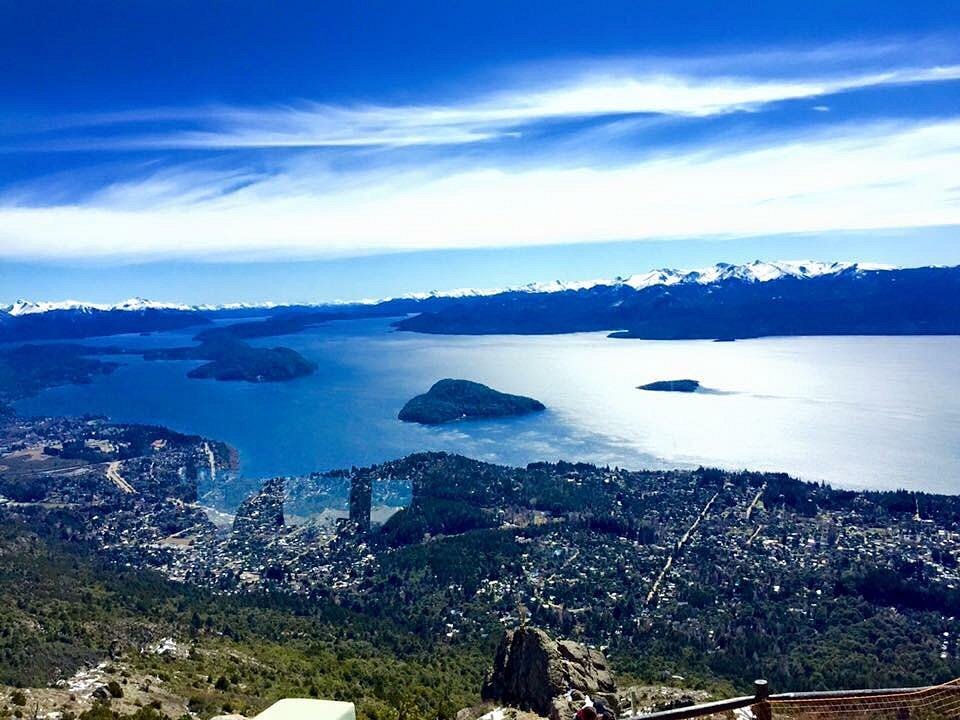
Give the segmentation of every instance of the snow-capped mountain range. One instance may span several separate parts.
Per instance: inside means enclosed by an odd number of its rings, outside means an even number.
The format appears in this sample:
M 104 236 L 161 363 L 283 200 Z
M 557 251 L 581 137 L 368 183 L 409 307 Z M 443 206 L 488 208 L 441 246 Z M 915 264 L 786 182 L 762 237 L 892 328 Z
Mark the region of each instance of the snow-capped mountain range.
M 5 306 L 0 306 L 0 311 L 12 316 L 23 316 L 58 311 L 101 312 L 118 311 L 134 312 L 152 310 L 178 311 L 183 312 L 234 310 L 249 308 L 266 309 L 281 306 L 277 303 L 235 303 L 190 305 L 178 303 L 154 301 L 141 298 L 131 298 L 115 304 L 95 303 L 72 300 L 45 302 L 37 302 L 21 299 Z
M 845 272 L 862 272 L 898 269 L 894 266 L 868 263 L 796 261 L 763 262 L 758 260 L 747 264 L 737 265 L 720 263 L 705 269 L 686 271 L 668 270 L 656 270 L 622 279 L 622 283 L 636 289 L 641 289 L 656 285 L 674 285 L 684 283 L 692 283 L 706 285 L 732 280 L 744 282 L 767 282 L 787 277 L 806 279 Z
M 12 316 L 22 316 L 57 311 L 141 311 L 151 309 L 176 310 L 188 311 L 196 308 L 187 305 L 157 302 L 139 298 L 132 298 L 115 304 L 90 303 L 74 300 L 69 300 L 49 302 L 37 302 L 21 299 L 0 309 Z
M 492 296 L 507 292 L 540 293 L 551 293 L 583 290 L 598 287 L 626 286 L 638 290 L 654 286 L 669 286 L 681 284 L 693 284 L 708 285 L 726 281 L 757 282 L 766 282 L 787 277 L 803 279 L 845 272 L 895 270 L 896 266 L 872 263 L 801 261 L 781 261 L 769 262 L 757 260 L 746 264 L 719 263 L 711 267 L 692 270 L 658 269 L 625 277 L 579 281 L 564 281 L 534 282 L 518 286 L 480 289 L 467 288 L 402 295 L 402 299 L 457 298 Z M 393 298 L 363 301 L 370 303 L 382 302 Z
M 655 286 L 671 286 L 685 284 L 709 285 L 731 281 L 747 283 L 767 282 L 788 277 L 806 279 L 846 272 L 854 273 L 898 269 L 893 266 L 868 263 L 843 262 L 791 261 L 764 262 L 759 260 L 745 264 L 720 263 L 707 268 L 691 270 L 659 269 L 624 277 L 569 282 L 565 281 L 535 282 L 519 286 L 494 288 L 467 288 L 406 294 L 396 298 L 369 299 L 353 303 L 339 301 L 307 303 L 241 303 L 190 305 L 133 298 L 114 304 L 92 303 L 73 300 L 42 302 L 19 300 L 7 306 L 0 306 L 0 312 L 14 317 L 56 311 L 136 311 L 159 310 L 190 312 L 195 311 L 211 312 L 246 309 L 268 309 L 293 305 L 315 306 L 355 304 L 370 305 L 395 300 L 425 300 L 433 298 L 463 298 L 492 296 L 509 292 L 518 292 L 534 294 L 584 290 L 599 287 L 628 287 L 639 290 Z
M 651 339 L 742 338 L 776 335 L 960 334 L 960 267 L 926 267 L 905 269 L 848 262 L 755 262 L 739 265 L 721 263 L 708 268 L 687 271 L 664 269 L 608 280 L 537 283 L 498 289 L 463 289 L 357 302 L 190 305 L 133 299 L 115 305 L 75 302 L 35 303 L 20 301 L 0 310 L 0 342 L 76 338 L 150 332 L 199 327 L 227 318 L 244 319 L 278 317 L 264 328 L 290 329 L 301 315 L 316 324 L 335 319 L 371 317 L 393 318 L 392 327 L 405 331 L 448 334 L 544 334 L 574 332 L 611 331 L 615 336 Z M 292 322 L 283 322 L 282 314 L 290 314 Z
M 399 330 L 443 334 L 550 334 L 574 332 L 613 331 L 614 337 L 656 339 L 734 339 L 775 335 L 960 334 L 960 267 L 928 267 L 904 269 L 855 263 L 757 262 L 740 265 L 722 264 L 694 271 L 659 270 L 614 280 L 571 284 L 560 283 L 527 285 L 507 291 L 444 298 L 440 294 L 428 300 L 387 303 L 385 307 L 403 310 L 407 315 L 393 323 Z

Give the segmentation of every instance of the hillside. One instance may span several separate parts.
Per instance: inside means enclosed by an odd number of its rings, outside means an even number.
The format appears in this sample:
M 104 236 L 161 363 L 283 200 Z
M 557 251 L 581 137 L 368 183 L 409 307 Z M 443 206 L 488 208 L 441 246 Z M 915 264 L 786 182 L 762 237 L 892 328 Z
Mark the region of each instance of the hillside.
M 189 710 L 204 718 L 225 712 L 255 713 L 279 698 L 297 696 L 347 700 L 357 703 L 359 718 L 383 720 L 404 712 L 450 720 L 454 711 L 475 702 L 490 652 L 486 644 L 449 646 L 424 640 L 388 622 L 344 610 L 327 601 L 270 595 L 228 597 L 166 580 L 156 573 L 118 568 L 91 557 L 84 545 L 64 544 L 55 531 L 43 536 L 17 522 L 0 522 L 0 708 L 0 714 L 16 686 L 23 688 L 32 713 L 34 702 L 41 703 L 41 710 L 78 712 L 92 707 L 91 693 L 112 679 L 118 683 L 126 699 L 114 699 L 111 704 L 126 715 L 136 710 L 133 699 L 159 703 L 164 714 L 175 718 Z M 72 695 L 45 688 L 62 678 L 84 687 Z

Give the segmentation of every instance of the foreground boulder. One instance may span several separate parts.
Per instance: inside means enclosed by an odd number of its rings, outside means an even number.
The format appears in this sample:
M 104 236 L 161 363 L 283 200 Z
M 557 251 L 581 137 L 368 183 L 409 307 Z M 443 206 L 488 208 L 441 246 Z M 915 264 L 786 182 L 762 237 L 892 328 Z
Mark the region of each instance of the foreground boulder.
M 514 706 L 559 720 L 571 720 L 584 696 L 604 699 L 608 705 L 616 709 L 616 688 L 605 657 L 598 651 L 576 642 L 554 640 L 541 630 L 530 628 L 519 628 L 507 632 L 497 648 L 493 668 L 484 683 L 481 693 L 484 700 L 491 700 Z

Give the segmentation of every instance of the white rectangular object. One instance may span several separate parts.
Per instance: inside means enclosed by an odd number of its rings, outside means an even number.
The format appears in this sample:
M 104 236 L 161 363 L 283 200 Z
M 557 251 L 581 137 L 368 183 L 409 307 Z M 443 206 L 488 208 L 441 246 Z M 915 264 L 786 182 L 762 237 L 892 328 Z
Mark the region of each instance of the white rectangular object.
M 312 699 L 289 698 L 280 700 L 275 703 L 256 716 L 255 720 L 356 720 L 355 707 L 353 703 Z

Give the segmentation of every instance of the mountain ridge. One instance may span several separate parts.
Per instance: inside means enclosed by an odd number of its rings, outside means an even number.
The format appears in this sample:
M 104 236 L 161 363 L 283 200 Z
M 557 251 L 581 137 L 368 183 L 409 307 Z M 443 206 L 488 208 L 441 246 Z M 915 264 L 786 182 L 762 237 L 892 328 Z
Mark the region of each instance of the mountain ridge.
M 47 303 L 18 302 L 0 309 L 0 341 L 26 341 L 168 330 L 233 318 L 265 320 L 249 329 L 259 337 L 301 331 L 304 327 L 334 320 L 394 316 L 397 330 L 436 334 L 547 334 L 604 331 L 621 338 L 668 339 L 731 339 L 781 335 L 903 335 L 960 334 L 960 267 L 929 266 L 907 268 L 856 262 L 756 261 L 744 264 L 721 263 L 698 270 L 659 269 L 611 280 L 535 283 L 504 289 L 465 289 L 400 296 L 379 301 L 303 304 L 262 303 L 211 305 L 188 305 L 133 299 L 114 305 L 85 304 L 74 301 Z
M 633 284 L 596 285 L 582 290 L 545 294 L 514 292 L 449 301 L 435 308 L 427 307 L 394 323 L 398 329 L 433 334 L 547 334 L 606 331 L 619 338 L 664 339 L 731 339 L 783 335 L 905 335 L 960 334 L 960 267 L 944 268 L 930 267 L 888 270 L 868 266 L 836 264 L 811 268 L 805 265 L 780 266 L 759 263 L 745 266 L 715 266 L 712 273 L 660 274 L 635 280 Z
M 739 264 L 720 262 L 708 267 L 695 269 L 655 268 L 642 273 L 608 279 L 565 281 L 537 281 L 515 286 L 488 288 L 459 288 L 407 293 L 395 296 L 352 301 L 338 300 L 302 302 L 268 301 L 188 304 L 174 301 L 157 301 L 136 296 L 116 303 L 101 303 L 70 299 L 59 301 L 36 301 L 22 298 L 0 307 L 0 314 L 16 316 L 62 311 L 124 311 L 167 310 L 189 312 L 214 312 L 245 309 L 260 310 L 382 304 L 402 300 L 425 300 L 433 298 L 458 298 L 483 297 L 512 292 L 523 292 L 533 294 L 582 290 L 602 286 L 609 287 L 624 286 L 638 290 L 657 285 L 667 286 L 690 283 L 705 285 L 728 280 L 739 280 L 745 282 L 766 282 L 784 277 L 810 278 L 847 271 L 873 272 L 950 266 L 927 265 L 910 268 L 883 264 L 846 261 L 779 260 L 775 261 L 756 261 Z

